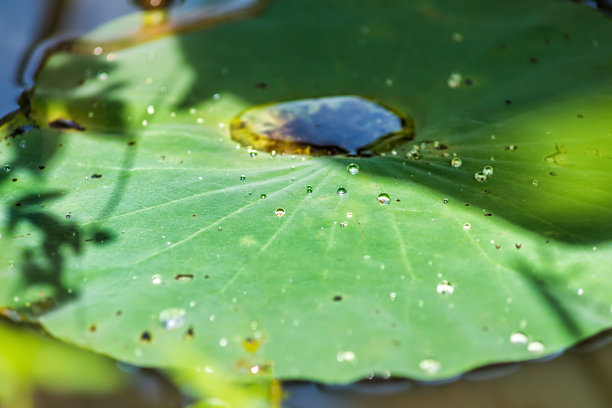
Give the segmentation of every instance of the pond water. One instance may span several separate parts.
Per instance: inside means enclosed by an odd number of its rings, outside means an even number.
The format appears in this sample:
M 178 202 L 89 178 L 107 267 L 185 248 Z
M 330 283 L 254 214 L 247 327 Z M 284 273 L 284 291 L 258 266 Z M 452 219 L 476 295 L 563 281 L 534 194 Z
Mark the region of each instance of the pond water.
M 448 406 L 553 407 L 567 406 L 612 407 L 612 353 L 611 334 L 599 336 L 598 342 L 591 341 L 546 362 L 533 362 L 481 369 L 465 375 L 459 380 L 445 384 L 420 384 L 401 379 L 373 380 L 345 386 L 328 386 L 306 382 L 289 382 L 284 385 L 289 395 L 285 407 L 362 407 L 381 406 L 394 407 L 413 406 L 444 407 Z M 7 2 L 2 5 L 0 47 L 5 63 L 0 65 L 0 118 L 18 108 L 17 100 L 24 89 L 32 85 L 33 75 L 46 47 L 62 39 L 70 38 L 83 33 L 104 22 L 133 11 L 133 5 L 125 0 L 23 0 Z M 182 403 L 178 393 L 162 377 L 143 370 L 136 375 L 135 387 L 146 393 L 154 389 L 157 400 L 146 404 L 132 400 L 133 395 L 115 395 L 104 401 L 118 407 L 135 405 L 155 407 L 178 407 Z M 103 406 L 81 396 L 75 397 L 43 394 L 37 398 L 36 407 Z

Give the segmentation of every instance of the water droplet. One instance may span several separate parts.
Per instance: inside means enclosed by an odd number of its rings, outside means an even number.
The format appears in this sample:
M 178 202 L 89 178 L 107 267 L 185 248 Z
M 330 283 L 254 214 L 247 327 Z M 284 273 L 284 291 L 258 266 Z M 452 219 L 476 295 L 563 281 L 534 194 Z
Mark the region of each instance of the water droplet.
M 445 280 L 444 280 L 436 286 L 436 290 L 438 294 L 448 295 L 453 294 L 454 290 L 454 288 L 451 283 Z
M 347 214 L 347 218 L 349 218 L 349 219 L 353 217 L 353 216 L 352 212 L 348 212 Z
M 429 375 L 431 375 L 435 374 L 440 370 L 441 366 L 440 362 L 434 359 L 424 359 L 426 360 L 422 360 L 419 364 L 419 368 Z
M 260 199 L 266 199 L 267 196 L 265 196 L 267 195 L 262 193 L 260 196 Z
M 443 201 L 444 204 L 447 204 L 449 200 L 446 198 L 444 198 Z
M 462 160 L 459 158 L 453 158 L 450 163 L 451 163 L 451 166 L 456 168 L 461 167 L 462 163 Z
M 462 81 L 462 76 L 461 74 L 457 72 L 452 72 L 454 73 L 451 73 L 447 81 L 448 86 L 452 89 L 456 88 L 460 86 Z
M 257 155 L 257 150 L 252 147 L 253 146 L 248 146 L 247 149 L 247 151 L 251 158 L 255 158 Z
M 538 341 L 531 341 L 527 346 L 527 350 L 532 353 L 540 353 L 544 352 L 545 348 L 544 344 Z
M 347 170 L 350 174 L 354 175 L 358 173 L 359 171 L 359 165 L 355 163 L 350 163 L 352 164 L 347 165 Z
M 331 154 L 350 154 L 371 155 L 389 151 L 414 137 L 414 127 L 412 119 L 380 104 L 358 96 L 334 96 L 330 97 L 307 99 L 258 106 L 243 112 L 232 120 L 230 127 L 232 138 L 245 146 L 250 145 L 267 152 L 274 151 L 292 154 L 326 155 Z
M 470 230 L 471 226 L 471 224 L 470 223 L 466 223 L 463 225 L 463 229 L 466 230 Z
M 281 217 L 285 215 L 285 210 L 282 208 L 278 208 L 275 210 L 275 214 L 277 217 Z
M 240 178 L 241 181 L 243 181 L 247 178 L 246 177 L 245 175 L 241 175 Z
M 348 222 L 344 221 L 346 222 L 342 222 L 340 225 L 341 227 L 345 227 L 348 226 Z
M 3 168 L 3 170 L 7 173 L 11 172 L 13 168 L 9 165 L 4 165 Z
M 580 287 L 577 291 L 577 294 L 580 296 L 582 296 L 584 292 L 585 291 L 581 288 Z
M 485 166 L 482 171 L 483 174 L 487 176 L 488 176 L 492 175 L 494 171 L 492 166 Z
M 520 332 L 515 332 L 510 335 L 510 342 L 514 344 L 527 344 L 528 340 L 527 336 L 524 333 Z
M 390 204 L 391 200 L 390 195 L 386 193 L 380 193 L 377 198 L 378 202 L 382 204 Z
M 532 184 L 534 187 L 538 187 L 539 185 L 539 181 L 536 179 L 535 178 L 532 182 Z
M 475 180 L 479 182 L 483 182 L 487 179 L 487 175 L 482 172 L 476 172 L 474 176 Z
M 354 361 L 356 357 L 354 352 L 350 351 L 341 351 L 343 352 L 338 352 L 336 358 L 338 362 L 350 362 Z
M 183 326 L 186 322 L 186 313 L 184 309 L 176 308 L 171 308 L 163 310 L 159 313 L 158 320 L 163 327 L 168 330 L 172 330 L 177 329 Z
M 162 277 L 158 274 L 156 274 L 152 276 L 152 282 L 154 285 L 158 285 L 163 283 Z
M 102 71 L 97 74 L 97 79 L 101 81 L 106 81 L 108 77 L 108 75 L 107 73 Z
M 311 194 L 313 191 L 313 187 L 310 185 L 308 185 L 306 189 L 306 193 L 309 194 Z
M 21 140 L 19 144 L 20 148 L 25 149 L 27 145 L 25 140 Z
M 221 338 L 219 341 L 219 345 L 222 347 L 226 347 L 228 343 L 227 339 L 225 338 Z
M 395 292 L 390 292 L 389 296 L 391 301 L 394 301 L 396 299 L 397 295 Z
M 70 219 L 71 217 L 71 213 L 67 213 L 65 216 L 66 219 Z
M 347 192 L 345 188 L 343 187 L 339 187 L 336 192 L 339 196 L 345 196 Z

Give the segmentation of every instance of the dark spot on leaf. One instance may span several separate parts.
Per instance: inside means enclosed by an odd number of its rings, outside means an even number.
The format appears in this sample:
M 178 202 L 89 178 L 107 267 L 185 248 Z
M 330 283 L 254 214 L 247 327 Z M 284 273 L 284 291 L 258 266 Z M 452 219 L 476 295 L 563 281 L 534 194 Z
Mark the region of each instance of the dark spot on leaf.
M 263 90 L 267 89 L 267 83 L 263 82 L 259 82 L 254 84 L 254 88 L 257 89 Z
M 91 324 L 89 328 L 89 331 L 93 333 L 94 332 L 96 332 L 97 328 L 98 327 L 94 324 Z
M 338 295 L 337 295 L 333 297 L 333 301 L 338 302 L 342 300 L 342 296 Z
M 196 217 L 196 214 L 192 214 L 192 217 Z
M 21 202 L 17 202 L 16 204 L 15 202 L 15 206 L 19 207 L 23 204 Z
M 501 245 L 497 244 L 495 246 L 496 249 L 500 249 L 501 247 Z
M 483 326 L 482 330 L 485 332 L 487 332 L 489 330 L 488 326 Z
M 555 176 L 558 174 L 556 172 L 552 171 L 549 173 L 551 176 Z
M 396 199 L 396 202 L 401 202 L 401 200 L 400 199 Z
M 513 102 L 509 99 L 506 99 L 505 102 L 507 105 L 511 105 L 512 103 Z
M 205 279 L 209 279 L 209 275 L 205 275 L 204 277 Z
M 13 178 L 12 181 L 12 182 L 16 182 L 19 180 L 17 178 Z
M 484 189 L 484 193 L 488 195 L 491 194 L 491 190 L 486 189 L 485 191 Z
M 129 146 L 133 146 L 137 143 L 134 141 L 130 141 L 126 144 Z
M 140 337 L 140 341 L 144 342 L 148 342 L 147 343 L 152 341 L 152 337 L 150 333 L 147 331 L 143 331 Z
M 38 166 L 39 171 L 40 170 L 44 170 L 46 167 L 43 165 L 39 165 L 41 166 Z
M 116 316 L 121 316 L 123 314 L 122 310 L 117 310 L 115 313 Z
M 484 216 L 492 216 L 492 214 L 490 213 L 485 213 Z
M 96 174 L 92 174 L 91 177 L 91 178 L 96 179 L 98 179 L 102 177 L 102 175 L 100 174 L 94 173 Z
M 177 274 L 174 279 L 177 280 L 182 280 L 193 279 L 194 275 L 192 274 Z
M 539 62 L 538 58 L 534 57 L 529 57 L 529 62 L 535 64 L 537 64 Z
M 466 86 L 467 85 L 469 86 L 473 85 L 473 80 L 469 78 L 466 78 L 464 82 Z
M 193 338 L 195 334 L 194 331 L 193 327 L 189 327 L 186 332 L 185 335 L 186 338 Z
M 471 206 L 470 205 L 469 203 L 465 203 L 466 208 L 467 206 Z
M 515 246 L 518 250 L 519 249 L 522 247 L 522 244 L 520 243 L 516 243 Z
M 84 131 L 85 129 L 84 127 L 75 122 L 71 120 L 65 119 L 57 119 L 49 123 L 50 127 L 55 129 L 70 130 Z
M 397 347 L 401 345 L 400 341 L 396 340 L 392 340 L 392 345 Z

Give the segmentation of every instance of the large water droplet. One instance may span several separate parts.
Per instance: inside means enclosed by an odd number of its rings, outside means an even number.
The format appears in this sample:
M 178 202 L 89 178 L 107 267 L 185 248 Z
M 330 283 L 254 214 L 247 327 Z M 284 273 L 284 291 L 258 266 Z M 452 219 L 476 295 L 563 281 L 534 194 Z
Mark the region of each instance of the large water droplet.
M 281 217 L 285 215 L 285 210 L 282 208 L 278 208 L 275 210 L 275 214 L 277 217 Z
M 339 187 L 336 192 L 339 196 L 345 196 L 347 192 L 345 188 L 343 187 Z
M 232 138 L 244 145 L 268 152 L 275 151 L 283 153 L 320 155 L 337 154 L 348 154 L 371 155 L 389 151 L 414 137 L 414 127 L 412 119 L 380 104 L 358 96 L 333 96 L 321 98 L 306 99 L 259 106 L 247 110 L 232 120 L 230 129 Z
M 380 193 L 377 198 L 378 202 L 382 204 L 390 204 L 391 200 L 390 195 L 386 193 Z
M 487 176 L 491 176 L 493 174 L 494 170 L 492 166 L 485 166 L 483 169 L 482 173 Z
M 474 176 L 475 180 L 479 182 L 483 182 L 487 179 L 487 175 L 482 172 L 476 172 Z
M 262 193 L 260 196 L 260 199 L 266 199 L 267 197 L 267 195 Z
M 524 333 L 520 332 L 515 332 L 510 335 L 510 342 L 514 344 L 527 344 L 528 340 L 527 336 Z
M 436 289 L 437 293 L 445 295 L 449 295 L 453 293 L 454 292 L 454 288 L 451 283 L 445 280 L 444 280 L 436 286 Z
M 162 277 L 158 274 L 156 274 L 152 276 L 152 282 L 154 285 L 158 285 L 163 283 Z
M 352 164 L 347 165 L 347 170 L 350 174 L 354 175 L 358 173 L 359 171 L 359 165 L 355 163 L 350 163 Z
M 165 329 L 170 330 L 178 329 L 184 325 L 186 321 L 186 313 L 184 309 L 174 308 L 170 308 L 164 310 L 159 313 L 158 321 Z
M 12 171 L 12 167 L 9 165 L 4 165 L 3 168 L 3 172 L 4 170 L 7 174 L 8 173 Z
M 545 348 L 544 344 L 538 341 L 531 341 L 527 346 L 527 350 L 532 353 L 536 354 L 544 352 Z
M 424 359 L 426 360 L 422 360 L 419 364 L 419 368 L 429 375 L 432 375 L 436 373 L 440 370 L 441 366 L 440 362 L 434 359 Z
M 311 194 L 313 191 L 313 187 L 310 185 L 308 185 L 306 189 L 306 193 L 309 194 Z

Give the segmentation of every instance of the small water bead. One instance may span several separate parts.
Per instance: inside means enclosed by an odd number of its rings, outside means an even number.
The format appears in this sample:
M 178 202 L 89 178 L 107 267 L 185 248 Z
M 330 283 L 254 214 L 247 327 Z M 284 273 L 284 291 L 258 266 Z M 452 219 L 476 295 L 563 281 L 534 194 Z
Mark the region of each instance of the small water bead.
M 313 187 L 310 185 L 308 185 L 306 189 L 306 193 L 309 194 L 311 194 L 313 191 Z
M 265 194 L 261 194 L 260 197 L 260 199 L 266 199 L 267 197 L 267 195 Z
M 454 290 L 454 288 L 451 283 L 445 280 L 444 280 L 436 286 L 436 289 L 437 293 L 444 295 L 448 295 L 453 294 Z
M 163 283 L 162 277 L 158 274 L 156 274 L 152 276 L 152 284 L 157 285 L 158 285 Z
M 339 196 L 345 196 L 347 192 L 345 188 L 343 187 L 339 187 L 336 192 Z
M 429 375 L 431 375 L 435 374 L 440 370 L 441 366 L 440 362 L 434 359 L 424 359 L 426 360 L 422 360 L 419 364 L 419 368 Z
M 545 348 L 544 344 L 538 341 L 532 341 L 534 342 L 530 342 L 527 346 L 527 350 L 532 353 L 540 353 L 544 352 Z
M 524 333 L 520 332 L 515 332 L 510 335 L 510 342 L 514 344 L 527 344 L 528 340 L 527 336 Z
M 285 210 L 282 208 L 278 208 L 275 210 L 275 214 L 277 217 L 281 217 L 285 215 Z
M 461 74 L 457 72 L 452 72 L 454 73 L 451 73 L 447 81 L 448 86 L 452 89 L 456 88 L 460 86 L 462 81 L 462 76 Z
M 155 113 L 155 109 L 153 105 L 149 105 L 146 110 L 149 115 L 153 115 Z
M 247 149 L 247 151 L 251 158 L 255 158 L 257 155 L 258 154 L 256 149 L 255 149 L 250 146 L 248 146 Z
M 352 164 L 347 165 L 347 170 L 350 174 L 354 175 L 358 173 L 359 171 L 359 165 L 355 163 L 350 163 Z
M 391 198 L 389 194 L 385 193 L 380 193 L 377 198 L 378 202 L 382 204 L 390 204 L 391 200 Z
M 8 173 L 12 171 L 14 169 L 9 165 L 4 165 L 3 168 L 4 172 Z
M 97 79 L 101 81 L 106 81 L 108 77 L 108 75 L 107 73 L 102 71 L 97 74 Z
M 482 172 L 476 172 L 474 176 L 475 180 L 479 182 L 483 182 L 487 179 L 487 175 Z
M 246 177 L 245 175 L 241 175 L 240 178 L 241 181 L 243 181 L 247 178 Z
M 470 230 L 471 226 L 471 224 L 470 223 L 466 223 L 463 225 L 463 229 L 466 230 Z
M 170 308 L 164 310 L 160 312 L 158 317 L 158 321 L 165 329 L 170 330 L 174 330 L 179 328 L 183 326 L 186 322 L 186 312 L 184 309 L 176 308 Z
M 453 158 L 450 163 L 451 163 L 451 166 L 456 168 L 461 167 L 462 163 L 462 160 L 459 158 Z
M 535 178 L 532 182 L 532 184 L 534 187 L 538 187 L 539 185 L 539 181 L 536 179 Z
M 349 362 L 354 361 L 356 357 L 354 352 L 350 351 L 348 351 L 338 352 L 336 358 L 338 362 Z
M 485 166 L 483 169 L 482 173 L 488 176 L 492 175 L 494 171 L 492 166 Z

